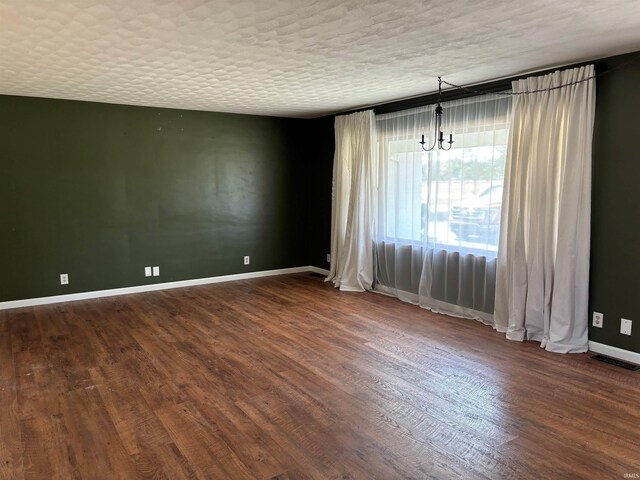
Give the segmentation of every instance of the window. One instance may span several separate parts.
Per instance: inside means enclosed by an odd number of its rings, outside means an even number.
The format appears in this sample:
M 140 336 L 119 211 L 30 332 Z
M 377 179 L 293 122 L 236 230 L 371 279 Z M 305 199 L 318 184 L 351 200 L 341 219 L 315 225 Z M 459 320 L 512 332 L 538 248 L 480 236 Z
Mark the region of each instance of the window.
M 421 135 L 433 138 L 433 106 L 376 116 L 379 155 L 380 183 L 378 240 L 404 244 L 419 244 L 438 249 L 495 257 L 498 243 L 502 197 L 502 183 L 504 178 L 510 98 L 492 95 L 444 103 L 443 132 L 454 134 L 454 143 L 450 151 L 437 150 L 425 153 L 418 142 Z

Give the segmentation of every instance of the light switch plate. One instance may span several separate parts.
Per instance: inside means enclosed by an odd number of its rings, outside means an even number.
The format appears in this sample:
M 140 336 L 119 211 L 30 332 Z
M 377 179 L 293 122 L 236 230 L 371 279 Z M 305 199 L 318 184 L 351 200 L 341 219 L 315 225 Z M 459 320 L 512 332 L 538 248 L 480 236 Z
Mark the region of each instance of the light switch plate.
M 149 266 L 144 268 L 145 273 L 145 277 L 149 277 L 152 276 L 152 267 Z
M 153 269 L 152 270 L 153 276 L 160 276 L 160 273 L 159 266 L 155 266 L 151 268 Z

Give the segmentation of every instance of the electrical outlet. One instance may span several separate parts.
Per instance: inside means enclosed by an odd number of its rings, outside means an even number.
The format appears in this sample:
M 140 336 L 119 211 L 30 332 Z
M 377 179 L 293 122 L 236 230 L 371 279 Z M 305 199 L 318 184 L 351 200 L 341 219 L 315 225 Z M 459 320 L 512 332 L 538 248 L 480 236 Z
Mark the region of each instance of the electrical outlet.
M 632 325 L 632 321 L 627 319 L 622 318 L 621 321 L 620 333 L 623 334 L 627 335 L 631 335 Z
M 594 310 L 592 320 L 592 324 L 594 327 L 603 328 L 603 320 L 604 316 L 602 313 L 596 312 Z
M 250 256 L 244 256 L 244 265 L 249 265 L 250 263 Z
M 145 277 L 148 277 L 152 276 L 152 267 L 148 266 L 146 267 L 144 267 Z
M 155 266 L 153 267 L 152 268 L 152 275 L 155 276 L 160 276 L 160 271 L 159 266 Z
M 331 254 L 328 254 L 327 253 L 326 258 L 327 263 L 331 263 Z
M 61 285 L 65 285 L 69 284 L 69 278 L 68 274 L 64 273 L 66 274 L 60 274 L 60 283 Z

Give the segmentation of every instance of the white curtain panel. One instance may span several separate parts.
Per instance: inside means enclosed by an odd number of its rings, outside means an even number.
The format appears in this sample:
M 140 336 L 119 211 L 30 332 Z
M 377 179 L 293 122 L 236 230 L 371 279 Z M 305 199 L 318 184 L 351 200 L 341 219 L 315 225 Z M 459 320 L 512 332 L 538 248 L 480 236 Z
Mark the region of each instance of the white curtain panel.
M 583 352 L 588 350 L 588 287 L 590 240 L 591 174 L 592 137 L 595 106 L 595 83 L 594 79 L 578 82 L 594 76 L 594 69 L 592 65 L 513 82 L 513 93 L 537 90 L 563 85 L 567 86 L 553 90 L 517 95 L 514 102 L 510 132 L 503 204 L 497 274 L 495 320 L 497 329 L 506 332 L 507 338 L 519 341 L 526 339 L 540 341 L 543 348 L 556 352 Z
M 424 133 L 428 143 L 434 140 L 434 105 L 376 116 L 379 170 L 378 222 L 375 238 L 377 290 L 434 311 L 470 318 L 493 324 L 496 257 L 498 247 L 500 212 L 511 100 L 509 96 L 487 95 L 444 103 L 443 130 L 446 139 L 453 133 L 454 142 L 452 150 L 424 152 L 418 142 Z
M 375 139 L 375 127 L 373 110 L 335 117 L 335 150 L 333 174 L 332 229 L 331 246 L 331 269 L 326 281 L 331 281 L 343 291 L 362 291 L 371 289 L 374 277 L 374 254 L 372 238 L 375 224 L 375 201 L 376 195 L 375 174 L 376 170 L 374 145 Z

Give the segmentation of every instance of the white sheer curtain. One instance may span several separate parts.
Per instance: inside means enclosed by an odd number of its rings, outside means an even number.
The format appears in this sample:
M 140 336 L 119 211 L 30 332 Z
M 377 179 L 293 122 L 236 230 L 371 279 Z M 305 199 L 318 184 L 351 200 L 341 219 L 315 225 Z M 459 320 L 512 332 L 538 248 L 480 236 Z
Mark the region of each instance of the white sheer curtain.
M 488 95 L 444 103 L 443 130 L 446 137 L 452 132 L 455 143 L 450 151 L 423 152 L 418 142 L 424 133 L 429 143 L 433 138 L 433 105 L 420 108 L 376 116 L 376 124 L 379 166 L 378 227 L 375 234 L 377 290 L 436 311 L 477 319 L 493 325 L 495 273 L 506 149 L 511 98 L 507 96 Z
M 335 117 L 335 137 L 336 147 L 334 159 L 333 180 L 331 257 L 331 269 L 326 281 L 331 281 L 342 290 L 351 291 L 371 290 L 374 278 L 374 266 L 373 233 L 375 224 L 376 210 L 375 174 L 376 170 L 374 145 L 375 139 L 375 127 L 373 110 Z
M 548 91 L 515 96 L 507 166 L 497 278 L 495 319 L 497 327 L 513 340 L 530 339 L 540 341 L 546 350 L 558 352 L 585 352 L 588 347 L 587 329 L 588 287 L 590 240 L 591 160 L 592 135 L 595 107 L 595 83 L 593 79 L 570 85 L 593 76 L 595 68 L 591 65 L 513 82 L 513 92 L 538 90 L 563 85 L 568 86 Z

